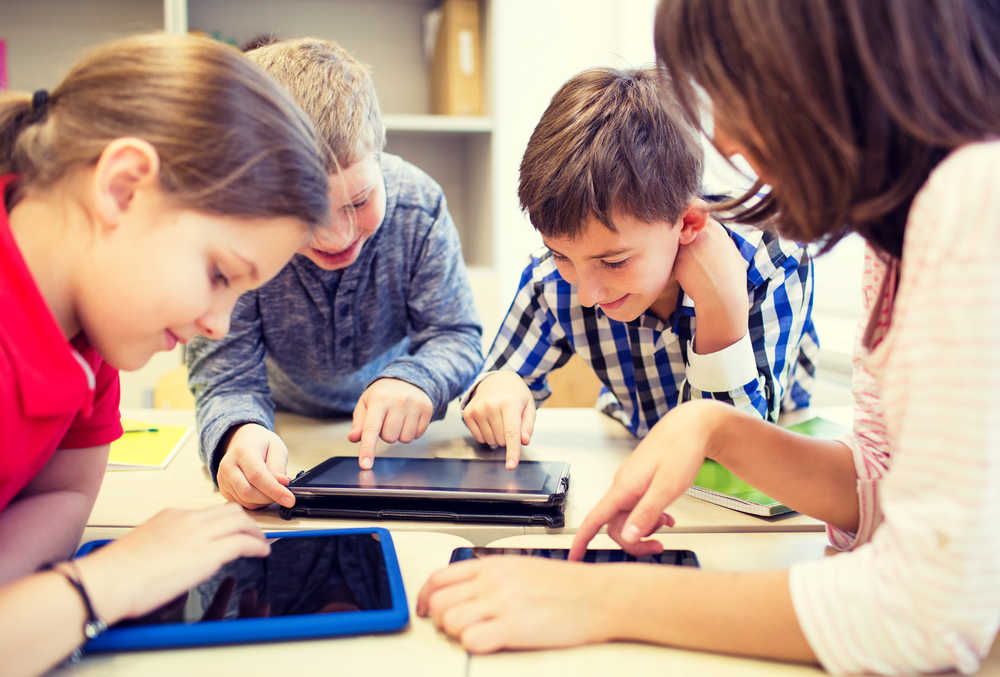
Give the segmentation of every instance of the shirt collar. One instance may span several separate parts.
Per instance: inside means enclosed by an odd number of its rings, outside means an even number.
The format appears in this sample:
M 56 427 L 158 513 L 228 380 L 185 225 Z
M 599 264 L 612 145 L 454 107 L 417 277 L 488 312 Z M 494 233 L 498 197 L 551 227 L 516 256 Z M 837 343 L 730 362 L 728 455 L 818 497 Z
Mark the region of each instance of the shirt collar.
M 11 232 L 6 207 L 0 201 L 0 275 L 4 283 L 0 286 L 0 305 L 3 309 L 4 320 L 0 325 L 0 343 L 6 351 L 18 384 L 24 414 L 31 417 L 54 416 L 88 409 L 92 402 L 94 378 L 93 370 L 88 362 L 65 337 L 36 284 Z M 16 177 L 12 175 L 0 176 L 0 196 L 4 195 Z M 81 349 L 87 351 L 86 341 L 81 336 L 77 341 Z

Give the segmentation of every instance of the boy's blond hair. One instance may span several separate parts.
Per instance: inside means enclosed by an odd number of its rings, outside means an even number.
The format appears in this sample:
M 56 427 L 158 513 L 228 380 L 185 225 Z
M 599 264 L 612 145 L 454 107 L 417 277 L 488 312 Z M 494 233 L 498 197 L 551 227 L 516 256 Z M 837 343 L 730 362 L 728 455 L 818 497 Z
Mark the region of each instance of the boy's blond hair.
M 276 42 L 248 51 L 245 55 L 266 70 L 286 87 L 314 124 L 320 140 L 325 143 L 324 158 L 329 173 L 336 173 L 341 168 L 353 164 L 367 154 L 381 152 L 385 144 L 385 131 L 369 67 L 355 59 L 351 54 L 334 42 L 313 38 L 301 38 Z

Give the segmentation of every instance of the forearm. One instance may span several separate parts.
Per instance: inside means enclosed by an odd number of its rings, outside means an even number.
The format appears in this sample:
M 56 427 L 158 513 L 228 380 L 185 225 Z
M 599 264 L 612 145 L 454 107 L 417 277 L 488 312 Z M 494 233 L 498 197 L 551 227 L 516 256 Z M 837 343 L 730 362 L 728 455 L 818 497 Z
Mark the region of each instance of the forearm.
M 80 595 L 60 573 L 46 572 L 0 586 L 0 654 L 4 655 L 3 673 L 10 676 L 41 674 L 67 656 L 84 641 L 82 629 L 87 619 L 87 613 Z
M 764 422 L 749 414 L 719 405 L 712 416 L 712 429 L 707 456 L 719 462 L 742 479 L 768 495 L 799 511 L 849 531 L 857 530 L 859 515 L 856 472 L 852 453 L 844 444 L 835 441 L 813 439 Z
M 629 565 L 609 565 L 612 583 L 606 587 L 605 601 L 608 607 L 608 639 L 641 641 L 677 647 L 801 662 L 817 662 L 797 621 L 789 590 L 787 571 L 745 572 L 711 572 L 653 565 Z
M 15 500 L 0 513 L 0 542 L 4 555 L 0 560 L 0 585 L 33 572 L 42 564 L 69 558 L 79 542 L 88 517 L 93 507 L 94 497 L 85 492 L 66 489 L 36 494 Z
M 733 344 L 746 335 L 748 328 L 748 302 L 744 291 L 739 295 L 726 295 L 720 292 L 708 298 L 694 299 L 696 318 L 696 330 L 693 343 L 694 349 L 699 355 L 716 352 Z

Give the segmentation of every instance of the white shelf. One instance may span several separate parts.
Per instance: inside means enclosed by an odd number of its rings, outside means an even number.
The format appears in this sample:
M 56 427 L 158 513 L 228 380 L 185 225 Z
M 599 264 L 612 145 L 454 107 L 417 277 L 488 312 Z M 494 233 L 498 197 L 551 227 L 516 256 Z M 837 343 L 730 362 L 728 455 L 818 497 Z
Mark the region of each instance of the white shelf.
M 415 132 L 469 134 L 488 134 L 492 132 L 494 127 L 492 118 L 481 116 L 456 116 L 412 114 L 385 114 L 383 118 L 386 130 L 390 132 Z

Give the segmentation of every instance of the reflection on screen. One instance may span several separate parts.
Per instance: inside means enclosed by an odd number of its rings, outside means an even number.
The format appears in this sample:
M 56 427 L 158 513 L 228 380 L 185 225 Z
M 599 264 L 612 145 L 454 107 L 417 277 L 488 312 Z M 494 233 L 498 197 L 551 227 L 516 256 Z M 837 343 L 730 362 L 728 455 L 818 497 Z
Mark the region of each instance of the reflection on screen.
M 381 545 L 374 534 L 363 533 L 308 537 L 291 537 L 271 539 L 271 554 L 265 558 L 242 558 L 225 565 L 208 580 L 146 615 L 118 623 L 114 627 L 170 623 L 195 623 L 199 621 L 386 609 L 391 607 L 391 594 Z
M 541 493 L 545 486 L 548 474 L 545 463 L 522 461 L 516 469 L 507 471 L 503 461 L 487 461 L 460 459 L 378 458 L 372 470 L 360 470 L 355 457 L 345 457 L 332 464 L 315 476 L 311 476 L 304 486 L 320 486 L 418 490 L 423 489 L 481 491 L 512 493 Z
M 582 561 L 586 562 L 603 563 L 631 562 L 665 564 L 698 567 L 698 562 L 694 553 L 688 550 L 665 550 L 658 554 L 636 557 L 622 550 L 608 549 L 592 549 L 586 551 Z M 517 555 L 566 560 L 570 550 L 559 548 L 534 548 L 469 547 L 454 549 L 451 562 L 493 555 Z

